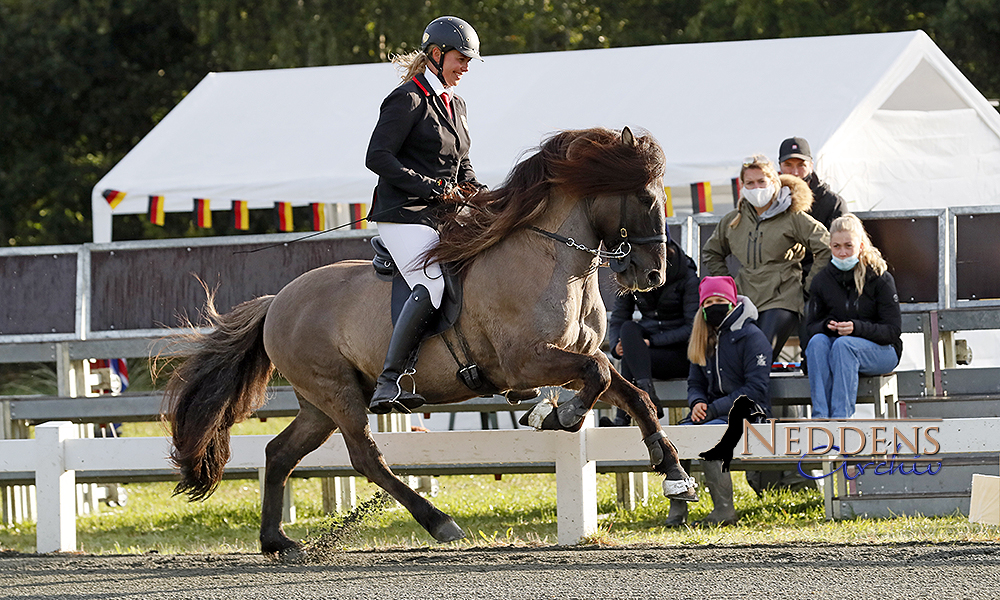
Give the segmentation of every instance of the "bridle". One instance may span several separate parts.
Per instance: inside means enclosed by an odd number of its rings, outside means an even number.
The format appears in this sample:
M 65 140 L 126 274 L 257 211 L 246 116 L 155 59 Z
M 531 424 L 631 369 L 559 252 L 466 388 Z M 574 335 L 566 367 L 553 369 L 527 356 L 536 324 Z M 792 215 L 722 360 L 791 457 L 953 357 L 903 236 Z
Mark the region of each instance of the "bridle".
M 626 226 L 627 206 L 626 195 L 621 196 L 618 246 L 613 250 L 602 250 L 598 248 L 591 248 L 570 238 L 532 226 L 528 227 L 534 231 L 566 245 L 571 248 L 589 253 L 601 260 L 607 260 L 612 271 L 619 273 L 624 272 L 628 267 L 631 261 L 632 245 L 666 244 L 668 240 L 666 233 L 640 237 L 630 237 Z M 605 248 L 612 245 L 605 242 Z

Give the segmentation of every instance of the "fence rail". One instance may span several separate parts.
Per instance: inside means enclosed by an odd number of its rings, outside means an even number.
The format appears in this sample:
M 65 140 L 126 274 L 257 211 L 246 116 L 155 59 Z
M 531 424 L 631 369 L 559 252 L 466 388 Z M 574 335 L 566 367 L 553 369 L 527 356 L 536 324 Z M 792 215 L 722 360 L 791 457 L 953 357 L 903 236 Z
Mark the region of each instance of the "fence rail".
M 634 428 L 594 428 L 590 417 L 581 433 L 542 432 L 519 430 L 372 434 L 390 465 L 460 466 L 487 463 L 534 465 L 556 465 L 558 544 L 576 544 L 597 530 L 596 465 L 598 461 L 647 461 L 646 451 Z M 34 472 L 38 489 L 37 552 L 72 551 L 76 548 L 75 509 L 75 472 L 99 466 L 114 470 L 153 471 L 168 468 L 169 439 L 161 438 L 76 439 L 74 426 L 62 421 L 37 426 L 35 440 L 0 440 L 0 472 Z M 835 481 L 840 457 L 805 456 L 806 432 L 824 430 L 832 433 L 849 426 L 865 437 L 854 459 L 886 460 L 874 439 L 892 439 L 891 422 L 877 421 L 824 421 L 757 425 L 736 447 L 736 454 L 743 462 L 806 459 L 811 463 L 822 462 Z M 916 421 L 908 421 L 902 433 L 911 443 L 922 444 L 916 452 L 934 460 L 956 454 L 1000 452 L 1000 418 Z M 720 439 L 726 427 L 722 425 L 670 426 L 664 429 L 683 459 L 693 459 L 704 449 L 706 439 Z M 229 469 L 259 469 L 265 465 L 265 445 L 274 436 L 233 436 Z M 337 434 L 302 460 L 301 468 L 352 468 L 343 437 Z M 829 516 L 837 500 L 849 491 L 842 483 L 831 483 L 825 486 Z M 930 446 L 930 437 L 938 447 L 936 453 Z

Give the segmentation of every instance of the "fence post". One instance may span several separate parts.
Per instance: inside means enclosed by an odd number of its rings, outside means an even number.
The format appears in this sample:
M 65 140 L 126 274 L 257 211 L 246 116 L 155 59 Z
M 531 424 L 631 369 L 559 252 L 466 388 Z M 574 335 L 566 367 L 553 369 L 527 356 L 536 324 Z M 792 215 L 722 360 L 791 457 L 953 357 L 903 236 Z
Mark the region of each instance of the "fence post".
M 587 430 L 593 427 L 594 418 L 592 410 L 585 418 L 583 429 L 574 434 L 555 432 L 562 438 L 559 442 L 559 452 L 556 458 L 557 522 L 558 545 L 574 545 L 597 531 L 596 462 L 587 459 Z
M 65 440 L 76 438 L 76 427 L 71 422 L 48 422 L 35 427 L 35 434 L 37 449 L 36 484 L 38 513 L 36 535 L 36 550 L 40 553 L 76 550 L 75 472 L 65 470 Z

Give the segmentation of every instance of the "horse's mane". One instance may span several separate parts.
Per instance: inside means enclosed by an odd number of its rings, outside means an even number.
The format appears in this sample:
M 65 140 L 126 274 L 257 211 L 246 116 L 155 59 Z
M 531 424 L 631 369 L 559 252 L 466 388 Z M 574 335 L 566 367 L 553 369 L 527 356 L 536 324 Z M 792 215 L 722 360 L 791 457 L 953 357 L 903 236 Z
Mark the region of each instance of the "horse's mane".
M 475 195 L 472 208 L 443 215 L 439 225 L 440 243 L 426 257 L 429 262 L 452 263 L 460 270 L 464 269 L 476 255 L 498 243 L 513 231 L 529 223 L 547 210 L 551 192 L 557 188 L 576 198 L 622 194 L 641 191 L 664 173 L 664 154 L 658 142 L 650 135 L 636 136 L 634 146 L 624 143 L 620 132 L 602 128 L 556 132 L 545 140 L 534 154 L 519 162 L 498 188 Z

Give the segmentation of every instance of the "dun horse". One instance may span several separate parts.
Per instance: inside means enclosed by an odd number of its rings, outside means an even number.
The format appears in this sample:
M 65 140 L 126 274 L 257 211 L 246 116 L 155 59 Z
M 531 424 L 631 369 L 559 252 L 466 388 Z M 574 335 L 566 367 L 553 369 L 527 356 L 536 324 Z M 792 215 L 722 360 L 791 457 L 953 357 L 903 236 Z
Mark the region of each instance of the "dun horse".
M 662 149 L 652 137 L 600 129 L 558 132 L 515 168 L 501 187 L 475 197 L 476 207 L 456 211 L 442 220 L 440 248 L 426 259 L 455 265 L 464 280 L 464 304 L 458 322 L 490 393 L 506 393 L 510 399 L 536 396 L 538 386 L 559 386 L 578 391 L 572 399 L 553 409 L 536 420 L 541 428 L 577 431 L 598 398 L 627 411 L 639 426 L 654 470 L 666 476 L 664 488 L 673 499 L 696 500 L 673 445 L 664 436 L 647 395 L 620 377 L 599 348 L 605 336 L 606 311 L 599 292 L 597 266 L 610 258 L 617 283 L 625 289 L 648 289 L 663 283 L 666 264 Z M 297 552 L 299 545 L 284 534 L 280 523 L 284 484 L 297 463 L 339 429 L 355 469 L 396 498 L 437 541 L 453 541 L 465 536 L 455 521 L 400 481 L 388 467 L 369 433 L 367 408 L 391 335 L 389 283 L 377 278 L 370 262 L 344 261 L 304 273 L 276 294 L 245 302 L 222 316 L 215 311 L 210 296 L 205 310 L 212 332 L 194 335 L 194 352 L 175 372 L 167 388 L 167 416 L 173 428 L 173 459 L 183 476 L 175 491 L 197 501 L 210 495 L 220 482 L 229 454 L 229 429 L 265 402 L 264 390 L 275 368 L 292 384 L 301 409 L 291 424 L 267 445 L 260 535 L 263 554 Z M 484 394 L 484 388 L 474 392 L 456 377 L 456 360 L 441 337 L 455 334 L 453 330 L 424 340 L 413 377 L 417 391 L 433 404 L 454 403 Z

